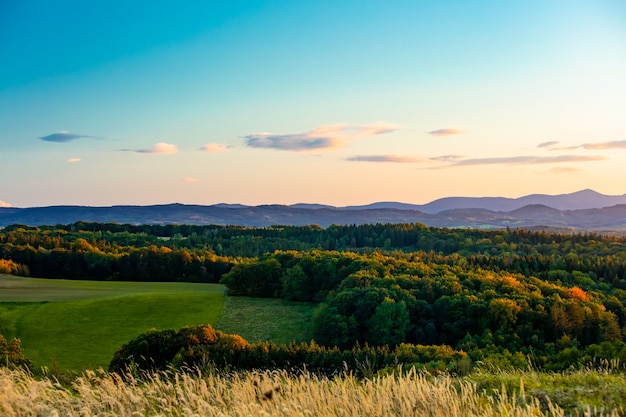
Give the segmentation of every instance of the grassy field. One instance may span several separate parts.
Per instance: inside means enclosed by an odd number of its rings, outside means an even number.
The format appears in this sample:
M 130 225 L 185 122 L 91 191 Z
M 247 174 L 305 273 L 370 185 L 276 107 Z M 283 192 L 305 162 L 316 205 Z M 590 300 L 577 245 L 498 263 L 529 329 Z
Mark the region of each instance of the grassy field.
M 35 369 L 44 366 L 56 370 L 79 370 L 87 368 L 107 367 L 114 352 L 123 344 L 151 328 L 162 329 L 207 323 L 215 324 L 222 313 L 225 295 L 223 286 L 214 284 L 108 282 L 53 280 L 14 277 L 0 274 L 0 327 L 7 338 L 20 337 L 26 358 L 32 361 Z
M 7 338 L 17 337 L 21 339 L 25 354 L 33 363 L 35 369 L 45 366 L 57 371 L 106 368 L 115 351 L 125 343 L 150 329 L 178 329 L 183 326 L 208 323 L 217 329 L 230 333 L 237 333 L 249 341 L 270 340 L 276 343 L 288 343 L 293 340 L 298 342 L 311 340 L 310 320 L 315 304 L 293 303 L 276 299 L 261 299 L 245 297 L 226 297 L 223 286 L 215 284 L 110 282 L 38 279 L 0 275 L 0 329 Z
M 182 288 L 183 292 L 196 291 L 207 291 L 208 287 L 210 292 L 223 292 L 223 286 L 219 285 L 163 282 L 148 282 L 86 281 L 31 278 L 26 278 L 0 274 L 0 302 L 41 302 L 68 301 L 101 298 L 110 298 L 119 296 L 177 292 Z
M 287 344 L 292 341 L 301 342 L 308 342 L 312 339 L 311 318 L 316 304 L 290 302 L 278 299 L 267 299 L 244 297 L 226 297 L 224 312 L 214 327 L 227 333 L 235 333 L 240 335 L 249 342 L 254 342 L 262 340 L 269 340 L 278 344 Z
M 626 403 L 626 379 L 612 371 L 583 370 L 567 373 L 537 375 L 531 372 L 496 372 L 483 375 L 488 385 L 499 387 L 495 389 L 486 388 L 470 379 L 445 375 L 433 376 L 413 369 L 401 375 L 389 375 L 368 379 L 358 379 L 350 375 L 339 375 L 333 378 L 319 377 L 304 372 L 298 376 L 276 371 L 229 374 L 212 373 L 202 376 L 193 373 L 170 376 L 158 374 L 139 380 L 129 375 L 127 380 L 102 372 L 87 371 L 75 380 L 71 387 L 59 385 L 53 378 L 35 378 L 21 371 L 0 368 L 0 414 L 14 417 L 42 415 L 82 416 L 87 415 L 110 416 L 286 416 L 353 417 L 424 416 L 438 417 L 505 416 L 527 417 L 552 416 L 623 416 Z M 516 380 L 517 388 L 510 389 L 499 382 L 502 378 Z M 564 394 L 554 390 L 551 386 L 555 381 Z
M 601 415 L 601 411 L 607 414 L 626 415 L 626 377 L 624 364 L 614 362 L 603 367 L 584 367 L 561 372 L 545 372 L 530 370 L 515 370 L 483 369 L 479 368 L 464 379 L 476 386 L 477 391 L 493 395 L 503 392 L 513 393 L 538 399 L 544 408 L 550 403 L 555 404 L 566 411 L 566 415 Z M 582 412 L 593 411 L 586 414 Z

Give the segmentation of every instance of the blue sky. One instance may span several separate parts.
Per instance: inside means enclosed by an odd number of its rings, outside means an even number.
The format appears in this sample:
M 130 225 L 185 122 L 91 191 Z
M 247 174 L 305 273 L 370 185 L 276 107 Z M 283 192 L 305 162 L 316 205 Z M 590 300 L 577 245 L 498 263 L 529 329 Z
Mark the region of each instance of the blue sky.
M 0 205 L 22 207 L 68 204 L 95 205 L 185 203 L 289 204 L 303 202 L 348 205 L 384 201 L 423 203 L 445 196 L 520 196 L 533 193 L 558 194 L 589 188 L 607 194 L 626 194 L 626 3 L 620 0 L 430 1 L 105 1 L 1 1 L 0 7 Z

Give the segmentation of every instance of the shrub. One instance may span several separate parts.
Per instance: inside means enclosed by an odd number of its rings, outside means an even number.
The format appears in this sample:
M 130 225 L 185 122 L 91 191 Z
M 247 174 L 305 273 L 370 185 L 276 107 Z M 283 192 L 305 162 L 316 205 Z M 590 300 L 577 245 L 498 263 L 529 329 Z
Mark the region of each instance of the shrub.
M 14 338 L 8 342 L 2 334 L 0 334 L 0 366 L 13 367 L 19 366 L 23 366 L 28 367 L 31 362 L 24 357 L 20 339 Z
M 21 265 L 11 260 L 4 259 L 0 259 L 0 274 L 8 274 L 20 276 L 28 276 L 30 275 L 28 267 L 24 265 Z
M 109 366 L 109 371 L 123 374 L 126 370 L 138 368 L 142 371 L 164 370 L 172 367 L 177 369 L 192 368 L 204 369 L 209 365 L 220 369 L 237 370 L 281 370 L 300 371 L 304 369 L 317 374 L 330 376 L 342 373 L 348 370 L 353 371 L 355 375 L 369 377 L 381 371 L 402 365 L 424 367 L 432 371 L 460 371 L 467 372 L 470 364 L 466 353 L 454 350 L 448 346 L 427 346 L 403 344 L 393 348 L 386 346 L 356 346 L 351 349 L 330 348 L 318 345 L 314 342 L 288 345 L 279 345 L 269 342 L 249 343 L 239 335 L 216 331 L 209 325 L 183 328 L 177 332 L 173 330 L 150 331 L 129 342 L 116 352 Z
M 201 360 L 206 360 L 208 346 L 219 344 L 226 346 L 244 346 L 248 343 L 238 335 L 227 335 L 221 332 L 216 332 L 209 324 L 190 327 L 183 327 L 178 332 L 172 329 L 160 330 L 151 330 L 126 343 L 114 355 L 109 366 L 109 372 L 123 373 L 129 369 L 138 368 L 143 371 L 164 370 L 173 365 L 183 366 Z

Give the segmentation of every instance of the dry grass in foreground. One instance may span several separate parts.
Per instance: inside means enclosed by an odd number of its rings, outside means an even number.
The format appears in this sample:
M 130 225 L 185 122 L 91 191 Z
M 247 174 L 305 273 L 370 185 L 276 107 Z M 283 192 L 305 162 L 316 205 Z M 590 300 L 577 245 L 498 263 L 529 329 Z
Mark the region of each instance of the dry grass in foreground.
M 158 373 L 145 380 L 130 378 L 126 381 L 102 371 L 87 371 L 68 389 L 48 378 L 35 378 L 21 371 L 0 368 L 0 415 L 7 416 L 277 416 L 475 416 L 564 416 L 565 412 L 557 406 L 525 395 L 523 391 L 510 395 L 501 392 L 493 395 L 477 392 L 475 384 L 447 376 L 433 377 L 412 371 L 403 376 L 388 376 L 367 380 L 360 380 L 347 376 L 328 379 L 311 375 L 289 376 L 282 372 L 265 372 L 228 375 L 211 375 L 204 377 L 191 374 L 177 374 L 173 377 Z M 584 415 L 619 416 L 617 411 L 601 413 L 588 410 Z

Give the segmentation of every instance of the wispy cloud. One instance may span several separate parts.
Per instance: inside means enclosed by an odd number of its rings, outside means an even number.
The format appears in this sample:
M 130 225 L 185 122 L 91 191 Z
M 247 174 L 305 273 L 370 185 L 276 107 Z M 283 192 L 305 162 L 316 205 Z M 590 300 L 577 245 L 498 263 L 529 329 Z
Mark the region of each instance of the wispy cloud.
M 604 149 L 626 149 L 626 139 L 621 141 L 612 141 L 596 143 L 589 143 L 581 145 L 582 148 L 587 149 L 593 150 Z
M 38 138 L 45 141 L 60 143 L 68 142 L 76 139 L 83 138 L 101 139 L 101 138 L 94 136 L 82 134 L 77 134 L 66 131 L 62 131 L 60 132 L 51 134 Z
M 549 142 L 544 142 L 537 145 L 538 148 L 542 148 L 551 147 L 559 143 L 558 141 L 547 141 Z
M 608 158 L 601 156 L 588 156 L 566 155 L 562 155 L 558 156 L 543 157 L 535 156 L 498 157 L 494 158 L 482 158 L 459 160 L 448 166 L 490 165 L 501 164 L 511 165 L 515 164 L 522 165 L 530 165 L 543 164 L 560 163 L 587 162 L 605 160 Z
M 581 170 L 576 168 L 570 167 L 555 167 L 550 170 L 551 173 L 558 174 L 570 174 L 580 172 Z
M 409 156 L 399 155 L 358 155 L 346 158 L 348 161 L 365 162 L 380 162 L 403 163 L 413 163 L 424 162 L 424 159 L 417 158 Z
M 380 122 L 373 124 L 360 126 L 356 125 L 341 124 L 329 125 L 322 125 L 311 131 L 303 133 L 285 134 L 263 133 L 254 133 L 244 137 L 247 146 L 251 147 L 299 152 L 327 150 L 343 147 L 355 140 L 370 136 L 388 133 L 395 131 L 399 128 L 392 124 Z
M 13 207 L 11 206 L 13 205 L 9 203 L 4 201 L 0 200 L 0 207 L 5 208 Z
M 463 157 L 460 155 L 441 155 L 443 156 L 431 157 L 430 159 L 435 161 L 448 162 L 452 162 L 460 159 Z
M 193 183 L 201 181 L 199 178 L 189 177 L 185 177 L 187 178 L 183 178 L 183 182 L 189 183 Z
M 126 151 L 139 153 L 150 154 L 174 154 L 178 152 L 178 148 L 177 145 L 170 144 L 161 142 L 155 144 L 151 147 L 146 149 L 121 149 L 121 151 Z
M 75 163 L 81 161 L 81 159 L 79 158 L 71 158 L 67 159 L 67 162 L 70 163 Z
M 554 150 L 570 150 L 582 148 L 582 149 L 591 150 L 617 149 L 626 149 L 626 140 L 619 141 L 612 141 L 593 143 L 587 143 L 579 145 L 569 147 L 565 148 L 554 148 Z
M 439 129 L 427 132 L 428 133 L 433 136 L 447 136 L 460 134 L 464 133 L 463 131 L 455 128 L 441 128 L 443 129 Z
M 222 144 L 214 143 L 210 143 L 212 144 L 207 144 L 200 148 L 200 150 L 211 153 L 221 153 L 226 152 L 229 150 L 229 146 Z
M 361 126 L 352 126 L 351 128 L 355 133 L 356 137 L 363 137 L 394 132 L 394 131 L 398 130 L 399 126 L 392 124 L 384 122 L 378 122 L 373 124 Z

